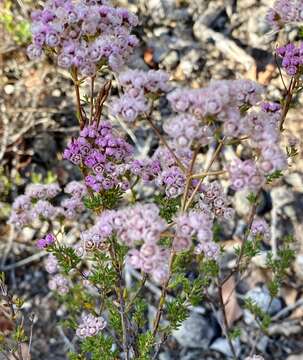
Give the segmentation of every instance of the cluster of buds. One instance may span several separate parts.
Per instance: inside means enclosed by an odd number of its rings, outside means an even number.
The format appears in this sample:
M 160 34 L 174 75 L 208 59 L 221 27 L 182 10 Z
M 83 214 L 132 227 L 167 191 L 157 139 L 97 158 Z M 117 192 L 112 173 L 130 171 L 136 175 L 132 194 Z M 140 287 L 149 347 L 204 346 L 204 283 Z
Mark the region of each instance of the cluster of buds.
M 41 57 L 43 51 L 54 54 L 57 58 L 58 65 L 67 69 L 75 69 L 80 72 L 82 76 L 94 76 L 101 65 L 107 64 L 114 70 L 119 70 L 138 43 L 137 38 L 131 34 L 132 28 L 138 24 L 138 20 L 136 16 L 125 9 L 110 6 L 108 1 L 90 2 L 83 0 L 79 1 L 67 0 L 47 0 L 43 9 L 32 13 L 32 24 L 33 42 L 28 48 L 28 54 L 31 59 L 35 59 Z

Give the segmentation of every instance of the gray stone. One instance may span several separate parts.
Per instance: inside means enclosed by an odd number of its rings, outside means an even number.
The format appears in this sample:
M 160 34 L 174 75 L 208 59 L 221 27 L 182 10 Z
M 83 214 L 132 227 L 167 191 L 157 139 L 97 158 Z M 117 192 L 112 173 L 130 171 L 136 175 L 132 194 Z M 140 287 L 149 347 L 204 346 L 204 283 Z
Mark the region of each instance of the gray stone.
M 182 57 L 179 67 L 178 67 L 186 77 L 190 77 L 194 71 L 198 71 L 199 70 L 201 66 L 200 67 L 201 64 L 199 63 L 201 59 L 201 50 L 197 49 L 191 49 L 187 54 Z
M 165 56 L 162 62 L 163 66 L 167 69 L 169 70 L 174 69 L 177 65 L 179 61 L 179 55 L 177 51 L 173 50 L 172 50 Z
M 279 299 L 275 298 L 272 300 L 270 295 L 267 289 L 265 288 L 256 287 L 248 291 L 245 296 L 246 299 L 250 298 L 252 301 L 262 309 L 262 311 L 267 312 L 271 315 L 273 315 L 280 311 L 282 307 L 281 301 Z M 255 323 L 254 315 L 249 312 L 250 311 L 245 310 L 244 313 L 244 319 L 247 324 L 251 324 Z
M 215 333 L 213 328 L 210 324 L 209 320 L 203 317 L 196 314 L 192 313 L 183 323 L 178 330 L 173 331 L 173 335 L 182 347 L 198 348 L 207 349 L 209 346 L 210 342 L 213 337 Z
M 173 360 L 169 352 L 163 352 L 159 354 L 159 360 Z
M 294 269 L 297 276 L 302 282 L 303 280 L 303 254 L 299 254 L 296 258 L 294 265 Z
M 10 95 L 14 93 L 15 89 L 14 85 L 10 84 L 8 84 L 4 86 L 4 92 L 8 95 Z
M 33 147 L 35 153 L 44 163 L 51 162 L 55 160 L 56 160 L 57 150 L 57 146 L 55 141 L 53 137 L 47 133 L 43 133 L 38 137 L 34 140 Z
M 227 339 L 223 337 L 222 337 L 215 340 L 210 347 L 210 349 L 217 351 L 231 358 L 233 357 L 232 351 L 231 350 Z M 240 347 L 240 343 L 239 339 L 237 339 L 232 342 L 237 356 L 239 356 L 241 348 Z
M 243 190 L 241 191 L 237 191 L 233 197 L 232 196 L 232 200 L 233 206 L 236 211 L 241 217 L 245 216 L 250 213 L 251 206 L 247 198 L 247 197 L 249 193 L 247 190 Z

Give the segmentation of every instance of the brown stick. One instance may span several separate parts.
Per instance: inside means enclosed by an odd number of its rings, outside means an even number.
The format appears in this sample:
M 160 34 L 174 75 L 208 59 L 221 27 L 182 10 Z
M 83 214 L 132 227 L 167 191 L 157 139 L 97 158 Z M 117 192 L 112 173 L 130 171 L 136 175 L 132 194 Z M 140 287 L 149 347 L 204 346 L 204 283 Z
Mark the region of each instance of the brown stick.
M 83 129 L 85 125 L 85 120 L 83 116 L 81 104 L 80 91 L 78 76 L 77 70 L 78 69 L 74 68 L 73 73 L 73 78 L 75 90 L 76 96 L 77 108 L 79 116 L 79 119 L 80 129 Z

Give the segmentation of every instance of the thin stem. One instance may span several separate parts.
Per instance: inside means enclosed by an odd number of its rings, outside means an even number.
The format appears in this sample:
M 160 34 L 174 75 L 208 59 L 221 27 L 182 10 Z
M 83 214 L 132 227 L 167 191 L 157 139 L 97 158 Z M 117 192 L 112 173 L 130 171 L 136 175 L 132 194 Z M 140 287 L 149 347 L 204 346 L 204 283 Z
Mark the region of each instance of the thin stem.
M 33 334 L 34 320 L 34 316 L 31 320 L 30 332 L 29 341 L 27 356 L 27 359 L 25 360 L 29 360 L 30 358 L 31 349 L 32 345 Z
M 90 123 L 92 123 L 92 121 L 94 113 L 94 88 L 95 76 L 91 77 L 91 87 L 90 91 L 91 89 L 90 104 Z
M 149 123 L 155 132 L 159 139 L 162 143 L 169 151 L 174 158 L 176 162 L 180 168 L 184 173 L 186 173 L 186 169 L 184 165 L 183 165 L 181 161 L 170 146 L 169 145 L 159 130 L 153 122 L 149 115 L 146 114 L 146 119 Z
M 136 292 L 133 296 L 132 298 L 126 307 L 125 311 L 126 311 L 127 314 L 131 309 L 134 304 L 135 301 L 138 297 L 142 291 L 144 287 L 147 280 L 147 274 L 144 274 L 141 280 L 138 288 Z
M 219 170 L 221 171 L 205 172 L 199 174 L 195 174 L 190 177 L 193 179 L 200 179 L 202 177 L 204 178 L 208 176 L 221 175 L 226 174 L 226 171 L 224 170 Z
M 280 131 L 283 132 L 284 130 L 284 125 L 286 118 L 288 112 L 293 98 L 295 88 L 297 87 L 298 80 L 298 76 L 294 77 L 296 78 L 292 78 L 288 89 L 286 99 L 283 108 L 280 123 Z
M 79 116 L 79 120 L 80 128 L 81 130 L 85 126 L 85 122 L 82 111 L 80 94 L 80 90 L 78 76 L 77 69 L 75 68 L 73 72 L 73 76 L 75 91 L 76 94 L 77 108 Z
M 220 306 L 222 311 L 223 319 L 222 329 L 226 337 L 229 344 L 229 346 L 233 355 L 234 360 L 237 360 L 237 357 L 235 349 L 231 339 L 230 340 L 229 331 L 229 327 L 227 317 L 226 310 L 223 298 L 223 290 L 221 285 L 219 283 L 218 286 L 219 294 L 219 298 Z
M 117 259 L 114 246 L 110 245 L 109 250 L 110 255 L 112 260 L 112 264 L 116 271 L 118 278 L 117 285 L 116 283 L 115 289 L 119 304 L 120 310 L 120 314 L 122 330 L 122 346 L 125 357 L 125 360 L 130 360 L 129 353 L 129 348 L 128 333 L 129 335 L 128 326 L 128 321 L 126 315 L 125 309 L 125 305 L 123 293 L 123 287 L 124 289 L 123 282 L 122 267 L 120 261 Z
M 279 72 L 279 74 L 281 78 L 285 91 L 288 91 L 283 77 L 283 74 L 282 74 L 280 66 L 277 60 L 277 55 L 276 52 L 274 56 L 276 64 Z
M 244 253 L 245 245 L 248 239 L 256 213 L 257 208 L 258 204 L 258 199 L 260 195 L 261 191 L 260 189 L 256 195 L 256 199 L 251 209 L 248 222 L 248 227 L 244 236 L 241 246 L 239 255 L 235 266 L 227 276 L 221 281 L 220 282 L 220 286 L 222 287 L 233 275 L 239 271 Z
M 157 311 L 155 319 L 152 333 L 154 337 L 155 337 L 158 331 L 159 326 L 163 311 L 166 297 L 168 289 L 169 282 L 171 278 L 172 268 L 174 259 L 176 254 L 174 250 L 171 253 L 169 263 L 169 267 L 168 276 L 164 284 L 163 283 L 161 294 Z
M 206 173 L 209 171 L 213 164 L 216 160 L 220 153 L 225 141 L 225 138 L 223 138 L 219 143 L 211 159 L 209 164 L 206 169 Z M 190 197 L 186 205 L 185 206 L 184 211 L 187 211 L 193 200 L 200 187 L 206 176 L 202 177 Z
M 188 169 L 187 175 L 186 178 L 186 183 L 184 192 L 181 203 L 181 208 L 183 212 L 185 206 L 189 190 L 192 178 L 192 174 L 196 159 L 200 148 L 197 148 L 194 153 L 193 156 L 192 160 Z

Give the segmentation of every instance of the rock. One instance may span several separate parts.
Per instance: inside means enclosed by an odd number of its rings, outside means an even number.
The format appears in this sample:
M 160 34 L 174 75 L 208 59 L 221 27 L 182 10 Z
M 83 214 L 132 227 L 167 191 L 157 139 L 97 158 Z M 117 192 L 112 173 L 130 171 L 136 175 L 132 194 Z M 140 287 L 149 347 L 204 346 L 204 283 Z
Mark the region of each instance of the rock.
M 204 358 L 202 353 L 200 352 L 202 351 L 189 350 L 191 351 L 186 352 L 186 354 L 182 355 L 180 355 L 180 360 L 195 360 Z
M 215 332 L 212 326 L 210 326 L 209 320 L 203 317 L 196 314 L 192 313 L 183 323 L 178 330 L 173 331 L 173 335 L 182 347 L 199 348 L 207 349 L 215 333 Z
M 170 352 L 163 352 L 159 354 L 159 360 L 173 360 L 169 353 Z
M 185 77 L 190 78 L 193 72 L 197 71 L 202 68 L 203 63 L 201 57 L 201 51 L 198 49 L 191 49 L 187 54 L 183 56 L 180 63 L 178 67 L 178 71 L 179 71 L 185 75 Z
M 35 235 L 36 231 L 35 229 L 28 227 L 24 227 L 26 228 L 22 229 L 22 233 L 21 235 L 22 241 L 27 242 L 28 242 L 32 241 Z
M 303 360 L 303 353 L 296 355 L 290 355 L 288 358 L 287 356 L 287 360 Z
M 182 7 L 178 8 L 175 0 L 151 0 L 147 1 L 143 0 L 140 0 L 145 8 L 146 8 L 147 12 L 152 18 L 155 24 L 168 24 L 172 21 L 187 21 L 189 17 L 189 14 L 186 7 Z
M 282 307 L 282 303 L 279 299 L 275 298 L 271 301 L 271 297 L 267 289 L 265 288 L 264 288 L 257 287 L 250 290 L 246 293 L 245 298 L 247 299 L 249 298 L 265 312 L 267 312 L 271 315 L 273 315 L 280 311 Z M 252 324 L 255 322 L 254 315 L 252 315 L 248 310 L 244 310 L 244 321 L 248 324 Z
M 4 86 L 4 92 L 8 95 L 10 95 L 14 93 L 15 89 L 14 85 L 10 84 L 8 84 Z
M 251 260 L 255 265 L 261 268 L 267 269 L 267 260 L 268 252 L 266 251 L 261 250 L 260 253 Z
M 300 173 L 293 173 L 289 174 L 284 177 L 284 181 L 288 184 L 292 186 L 294 189 L 295 190 L 302 192 L 303 186 L 303 175 Z
M 228 340 L 225 338 L 222 337 L 217 339 L 211 344 L 210 349 L 217 351 L 227 356 L 232 358 L 233 356 L 232 352 L 229 345 Z M 239 356 L 241 348 L 240 347 L 240 343 L 239 339 L 237 339 L 233 341 L 232 342 L 236 352 L 237 356 Z
M 248 32 L 247 33 L 249 37 L 249 44 L 253 47 L 265 50 L 269 49 L 268 48 L 268 44 L 274 40 L 274 34 L 270 32 L 270 26 L 265 18 L 268 7 L 262 6 L 254 10 L 256 11 L 255 16 L 250 16 L 248 19 L 247 28 Z
M 237 191 L 233 197 L 232 198 L 232 203 L 234 208 L 240 217 L 243 217 L 249 214 L 249 213 L 251 206 L 247 198 L 249 192 L 245 190 L 241 191 Z
M 178 65 L 179 61 L 179 55 L 177 51 L 173 50 L 172 50 L 165 56 L 162 62 L 163 65 L 166 69 L 171 70 L 175 68 Z
M 57 152 L 57 145 L 53 137 L 47 133 L 43 133 L 33 141 L 33 149 L 39 160 L 45 163 L 53 162 L 56 158 Z
M 296 258 L 294 265 L 294 269 L 297 277 L 302 281 L 303 281 L 303 254 L 299 254 Z
M 249 191 L 245 190 L 241 190 L 243 191 L 237 191 L 234 196 L 232 200 L 233 205 L 236 211 L 241 217 L 245 217 L 246 216 L 250 213 L 251 209 L 251 205 L 248 200 L 247 198 L 249 194 Z M 270 193 L 266 192 L 267 191 L 262 191 L 260 196 L 259 203 L 259 204 L 257 208 L 257 214 L 259 215 L 263 215 L 271 211 L 272 207 L 272 202 Z

